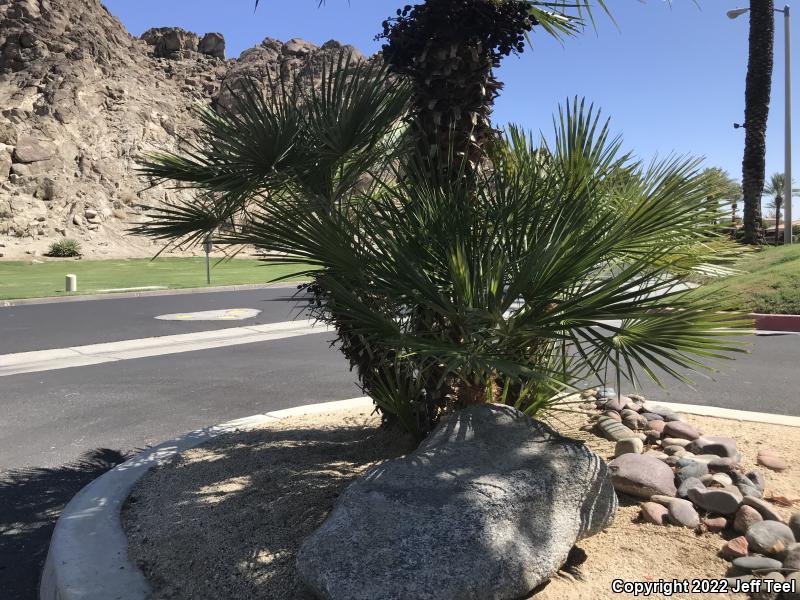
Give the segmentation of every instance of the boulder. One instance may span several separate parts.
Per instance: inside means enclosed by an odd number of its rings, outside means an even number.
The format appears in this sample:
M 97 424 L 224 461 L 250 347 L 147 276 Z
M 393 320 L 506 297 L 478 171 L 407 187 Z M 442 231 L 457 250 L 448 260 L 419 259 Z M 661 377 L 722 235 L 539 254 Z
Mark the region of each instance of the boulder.
M 307 538 L 298 553 L 297 566 L 301 580 L 319 598 L 327 600 L 385 600 L 403 598 L 419 600 L 500 599 L 522 597 L 553 575 L 566 559 L 574 543 L 607 527 L 618 506 L 605 463 L 581 442 L 562 437 L 546 425 L 508 406 L 484 404 L 470 407 L 444 419 L 418 449 L 408 455 L 372 467 L 343 491 L 324 524 Z
M 151 28 L 142 34 L 141 39 L 153 47 L 153 52 L 154 56 L 162 58 L 173 58 L 179 55 L 180 51 L 197 51 L 199 42 L 199 36 L 195 33 L 187 31 L 179 27 L 162 27 L 160 28 Z
M 221 33 L 210 32 L 205 34 L 202 39 L 200 39 L 197 50 L 202 54 L 208 55 L 216 58 L 225 59 L 225 40 Z
M 13 157 L 16 162 L 25 164 L 39 162 L 47 160 L 53 157 L 55 153 L 52 143 L 46 140 L 41 140 L 29 135 L 23 135 L 18 138 Z
M 611 474 L 613 486 L 617 491 L 638 497 L 648 499 L 655 495 L 675 496 L 676 490 L 672 469 L 659 459 L 647 454 L 626 454 L 616 458 L 607 465 Z

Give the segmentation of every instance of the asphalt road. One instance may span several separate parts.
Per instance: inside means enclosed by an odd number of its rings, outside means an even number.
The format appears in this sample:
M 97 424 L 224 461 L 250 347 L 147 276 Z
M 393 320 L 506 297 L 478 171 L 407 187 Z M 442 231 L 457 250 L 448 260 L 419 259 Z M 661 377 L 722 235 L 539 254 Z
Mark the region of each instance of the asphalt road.
M 84 485 L 137 450 L 194 429 L 245 416 L 315 402 L 346 399 L 361 394 L 344 358 L 327 344 L 333 334 L 320 333 L 285 339 L 66 369 L 0 377 L 0 599 L 5 600 L 33 600 L 52 528 L 65 503 Z M 0 308 L 0 354 L 289 320 L 299 312 L 288 288 L 105 300 Z M 724 365 L 713 381 L 699 378 L 695 389 L 671 382 L 667 393 L 646 382 L 642 391 L 651 399 L 798 415 L 800 335 L 753 337 L 751 353 Z M 214 322 L 156 321 L 155 315 L 224 308 L 258 308 L 263 311 L 255 320 Z
M 236 291 L 104 299 L 47 304 L 0 307 L 0 355 L 13 353 L 193 332 L 248 325 L 264 324 L 291 320 L 301 314 L 303 309 L 301 298 L 293 299 L 298 290 L 296 285 L 289 284 L 285 287 Z M 160 321 L 153 318 L 158 315 L 232 308 L 254 308 L 262 311 L 257 317 L 243 321 Z

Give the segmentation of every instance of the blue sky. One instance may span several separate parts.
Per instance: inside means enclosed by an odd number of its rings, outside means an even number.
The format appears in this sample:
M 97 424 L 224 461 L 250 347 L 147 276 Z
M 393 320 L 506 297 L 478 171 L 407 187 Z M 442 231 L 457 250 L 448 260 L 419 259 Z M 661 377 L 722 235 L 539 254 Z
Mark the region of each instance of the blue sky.
M 596 103 L 612 121 L 612 128 L 623 135 L 627 147 L 644 158 L 676 152 L 706 157 L 708 166 L 721 166 L 737 179 L 741 176 L 743 131 L 732 128 L 733 121 L 743 121 L 744 78 L 746 73 L 748 16 L 731 21 L 725 17 L 726 10 L 747 4 L 747 0 L 672 0 L 671 4 L 663 0 L 611 0 L 617 25 L 601 15 L 596 31 L 590 30 L 560 45 L 542 33 L 534 33 L 534 46 L 519 57 L 508 57 L 498 74 L 506 86 L 496 105 L 495 120 L 499 125 L 512 121 L 530 129 L 548 131 L 554 109 L 567 98 L 578 94 Z M 383 20 L 406 2 L 395 0 L 330 0 L 319 9 L 316 0 L 262 0 L 262 6 L 254 13 L 252 0 L 104 0 L 104 4 L 136 35 L 153 26 L 180 26 L 196 32 L 218 31 L 225 36 L 230 57 L 268 37 L 286 40 L 297 36 L 319 44 L 331 39 L 353 44 L 367 54 L 377 50 L 380 44 L 373 39 Z M 783 51 L 783 16 L 777 15 L 775 68 L 768 136 L 767 174 L 783 170 Z M 800 49 L 800 13 L 793 17 L 793 38 Z M 795 156 L 800 158 L 800 135 L 793 133 Z M 800 160 L 793 163 L 794 179 L 800 181 Z M 795 201 L 794 217 L 800 216 L 800 200 Z M 800 114 L 794 101 L 795 122 L 800 125 Z M 796 85 L 795 97 L 800 99 L 800 85 Z

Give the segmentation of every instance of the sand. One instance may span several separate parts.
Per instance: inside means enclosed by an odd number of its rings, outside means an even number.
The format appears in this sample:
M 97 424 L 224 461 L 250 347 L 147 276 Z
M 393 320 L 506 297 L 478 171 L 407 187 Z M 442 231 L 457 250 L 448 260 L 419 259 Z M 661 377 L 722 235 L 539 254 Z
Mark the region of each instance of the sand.
M 231 433 L 190 451 L 147 474 L 134 490 L 123 512 L 131 558 L 139 564 L 155 589 L 154 599 L 265 600 L 308 600 L 295 576 L 294 558 L 301 541 L 323 521 L 343 487 L 365 469 L 376 462 L 404 454 L 414 446 L 408 437 L 378 428 L 379 420 L 363 410 L 285 419 L 252 431 Z M 607 600 L 634 597 L 612 592 L 612 580 L 645 581 L 724 578 L 730 564 L 716 555 L 720 547 L 735 534 L 696 533 L 687 529 L 638 523 L 638 501 L 623 497 L 614 524 L 602 533 L 579 542 L 568 565 L 531 598 L 538 600 Z M 762 447 L 776 448 L 793 466 L 799 464 L 800 429 L 688 415 L 687 420 L 707 433 L 737 438 L 745 471 L 754 466 L 757 450 Z M 578 429 L 587 422 L 584 414 L 560 413 L 549 418 L 552 425 L 564 433 L 583 440 L 604 458 L 612 458 L 614 444 Z M 800 490 L 800 472 L 794 467 L 783 473 L 766 472 L 767 492 L 791 497 Z M 732 593 L 676 593 L 670 598 L 746 598 Z M 777 508 L 788 517 L 792 508 Z

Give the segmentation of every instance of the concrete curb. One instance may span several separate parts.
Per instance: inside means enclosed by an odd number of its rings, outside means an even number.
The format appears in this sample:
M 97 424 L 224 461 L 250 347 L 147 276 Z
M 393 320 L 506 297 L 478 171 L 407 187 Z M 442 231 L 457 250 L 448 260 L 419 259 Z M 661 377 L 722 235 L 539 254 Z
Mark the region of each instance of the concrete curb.
M 211 293 L 261 289 L 284 288 L 295 288 L 306 281 L 297 281 L 286 283 L 249 284 L 196 288 L 182 288 L 133 292 L 109 293 L 37 298 L 0 300 L 0 307 L 9 307 L 60 303 L 65 302 L 76 302 L 109 299 L 130 298 L 157 296 L 167 296 L 188 294 Z
M 157 445 L 109 471 L 82 489 L 67 505 L 58 520 L 51 541 L 43 571 L 39 594 L 40 600 L 146 600 L 152 591 L 142 572 L 127 557 L 127 539 L 121 523 L 121 509 L 131 490 L 146 472 L 181 452 L 228 432 L 250 429 L 264 423 L 293 416 L 358 408 L 372 406 L 370 398 L 362 397 L 348 400 L 309 405 L 257 415 L 194 431 Z
M 748 316 L 755 321 L 756 330 L 782 331 L 785 332 L 800 332 L 800 315 L 768 314 L 759 314 L 755 313 Z
M 676 412 L 700 416 L 705 416 L 735 420 L 795 427 L 800 427 L 800 417 L 788 415 L 783 415 L 725 408 L 710 406 L 666 402 L 646 401 L 645 406 L 649 405 L 665 407 Z

